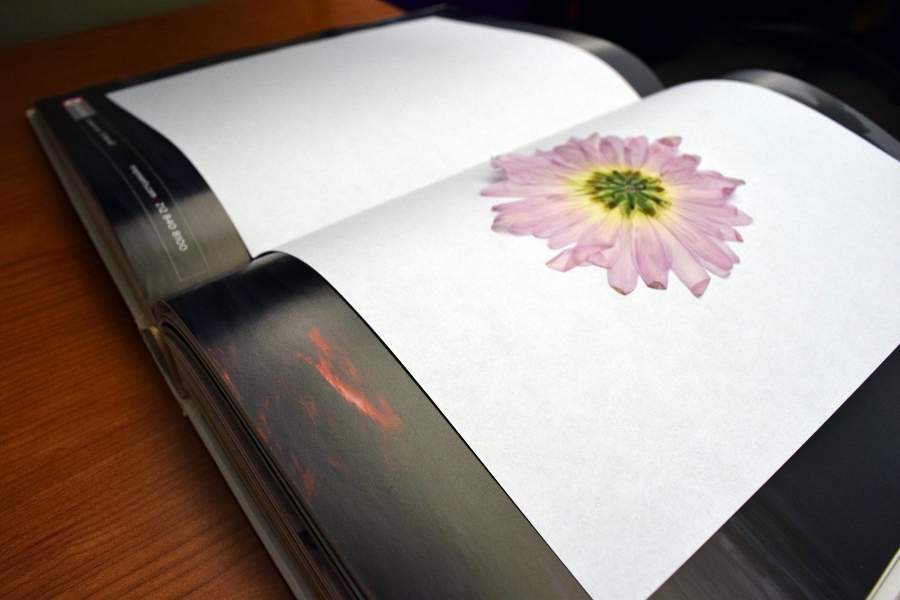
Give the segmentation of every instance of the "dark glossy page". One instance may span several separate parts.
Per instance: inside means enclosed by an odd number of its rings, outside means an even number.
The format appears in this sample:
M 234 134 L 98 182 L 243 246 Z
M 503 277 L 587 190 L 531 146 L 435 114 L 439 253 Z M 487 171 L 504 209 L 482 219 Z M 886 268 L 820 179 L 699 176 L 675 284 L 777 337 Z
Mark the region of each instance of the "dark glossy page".
M 138 289 L 119 289 L 149 304 L 246 263 L 249 256 L 230 219 L 191 163 L 166 139 L 107 100 L 101 87 L 39 101 L 32 122 L 70 196 L 103 256 L 113 256 L 124 275 Z
M 211 384 L 221 388 L 220 400 L 206 411 L 228 415 L 214 418 L 222 435 L 238 437 L 260 454 L 245 461 L 245 471 L 251 479 L 271 481 L 272 491 L 295 509 L 318 547 L 343 575 L 347 593 L 359 598 L 533 598 L 537 599 L 586 598 L 584 591 L 389 350 L 332 288 L 307 266 L 292 257 L 275 254 L 255 260 L 248 268 L 170 301 L 163 313 L 167 335 L 202 356 Z M 289 532 L 283 534 L 288 548 L 293 544 Z M 261 459 L 266 468 L 250 464 Z

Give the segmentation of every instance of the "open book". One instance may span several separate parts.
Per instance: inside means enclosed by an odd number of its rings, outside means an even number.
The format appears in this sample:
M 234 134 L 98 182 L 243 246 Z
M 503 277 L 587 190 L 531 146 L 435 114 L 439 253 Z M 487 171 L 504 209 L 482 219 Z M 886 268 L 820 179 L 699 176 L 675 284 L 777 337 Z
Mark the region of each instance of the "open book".
M 445 13 L 412 16 L 39 101 L 29 118 L 166 377 L 295 594 L 302 598 L 865 598 L 900 545 L 897 371 L 900 217 L 900 144 L 858 113 L 809 86 L 778 74 L 750 73 L 663 89 L 641 61 L 611 44 L 581 35 L 478 22 Z

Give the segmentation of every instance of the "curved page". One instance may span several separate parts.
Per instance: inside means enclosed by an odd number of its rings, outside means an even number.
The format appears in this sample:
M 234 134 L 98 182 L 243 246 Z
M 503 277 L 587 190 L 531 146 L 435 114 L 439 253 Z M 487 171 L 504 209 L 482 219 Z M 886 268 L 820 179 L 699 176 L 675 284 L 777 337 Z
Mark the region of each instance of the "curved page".
M 482 162 L 486 156 L 503 152 L 638 100 L 638 95 L 616 71 L 583 49 L 545 36 L 431 16 L 319 40 L 206 67 L 111 93 L 109 98 L 166 136 L 192 161 L 226 209 L 253 255 Z
M 561 273 L 543 265 L 558 253 L 531 236 L 516 237 L 491 230 L 493 204 L 515 200 L 482 197 L 479 191 L 499 179 L 497 171 L 483 165 L 286 245 L 283 249 L 311 265 L 337 289 L 383 339 L 593 598 L 638 599 L 647 597 L 697 549 L 795 452 L 894 349 L 900 339 L 900 315 L 891 309 L 900 293 L 899 206 L 890 200 L 900 184 L 900 164 L 855 135 L 792 100 L 746 83 L 722 81 L 694 83 L 671 89 L 530 147 L 549 149 L 573 135 L 683 136 L 682 151 L 702 156 L 702 167 L 744 180 L 730 201 L 754 220 L 739 230 L 744 242 L 728 244 L 741 258 L 728 278 L 714 277 L 699 299 L 672 275 L 665 291 L 639 287 L 625 297 L 607 285 L 607 270 L 592 265 Z
M 173 299 L 163 311 L 163 328 L 183 375 L 282 546 L 282 553 L 308 574 L 311 585 L 327 592 L 317 597 L 395 600 L 450 599 L 588 600 L 584 590 L 381 341 L 325 281 L 295 257 L 270 252 L 236 272 Z

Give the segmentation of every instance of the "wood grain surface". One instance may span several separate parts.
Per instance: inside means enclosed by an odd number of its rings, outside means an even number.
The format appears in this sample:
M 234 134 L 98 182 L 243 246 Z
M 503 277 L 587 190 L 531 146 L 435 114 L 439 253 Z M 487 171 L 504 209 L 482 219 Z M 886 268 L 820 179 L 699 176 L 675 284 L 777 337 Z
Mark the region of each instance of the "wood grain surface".
M 97 597 L 120 598 L 288 598 L 289 592 L 188 421 L 183 417 L 137 333 L 130 316 L 34 138 L 23 114 L 36 99 L 173 65 L 212 54 L 279 41 L 318 30 L 376 20 L 400 12 L 376 0 L 228 0 L 186 10 L 0 50 L 0 370 L 0 598 Z

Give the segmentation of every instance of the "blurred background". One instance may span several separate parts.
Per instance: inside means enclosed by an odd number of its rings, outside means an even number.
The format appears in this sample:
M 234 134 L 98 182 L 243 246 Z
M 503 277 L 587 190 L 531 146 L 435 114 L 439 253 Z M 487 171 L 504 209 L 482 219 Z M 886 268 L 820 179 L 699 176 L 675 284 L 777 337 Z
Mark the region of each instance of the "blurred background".
M 130 20 L 210 2 L 212 0 L 0 0 L 0 47 L 4 47 L 93 27 Z
M 463 9 L 494 16 L 568 28 L 605 38 L 625 47 L 650 64 L 667 86 L 690 80 L 714 77 L 739 69 L 758 68 L 780 71 L 811 83 L 852 105 L 900 139 L 900 0 L 758 0 L 655 2 L 596 0 L 455 0 L 453 4 Z M 211 0 L 1 0 L 0 5 L 0 46 L 7 46 L 105 24 L 113 23 L 209 2 Z M 392 0 L 396 6 L 409 11 L 434 4 L 434 0 Z

